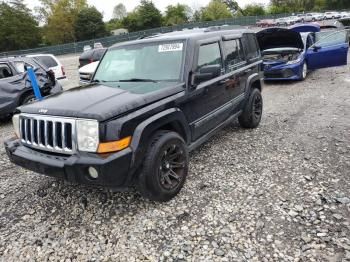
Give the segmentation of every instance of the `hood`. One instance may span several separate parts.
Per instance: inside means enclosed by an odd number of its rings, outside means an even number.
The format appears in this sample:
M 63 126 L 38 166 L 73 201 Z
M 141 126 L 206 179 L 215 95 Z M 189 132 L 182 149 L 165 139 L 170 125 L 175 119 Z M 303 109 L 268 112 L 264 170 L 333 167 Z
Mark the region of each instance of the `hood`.
M 259 45 L 261 50 L 263 51 L 268 49 L 279 48 L 289 48 L 287 47 L 294 48 L 302 49 L 305 47 L 304 46 L 300 33 L 295 32 L 291 30 L 282 28 L 270 28 L 260 31 L 256 34 Z
M 45 111 L 46 115 L 78 118 L 95 119 L 101 121 L 107 120 L 124 113 L 128 112 L 178 93 L 184 90 L 181 83 L 168 82 L 148 83 L 116 83 L 112 86 L 97 84 L 78 87 L 62 93 L 46 98 L 39 102 L 24 106 L 18 109 L 23 113 L 40 114 Z
M 292 26 L 290 29 L 291 30 L 295 32 L 301 33 L 306 32 L 320 32 L 320 25 L 315 23 L 313 24 L 305 24 Z
M 94 61 L 96 62 L 93 62 L 84 66 L 79 69 L 79 73 L 86 73 L 93 74 L 98 66 L 99 65 L 99 61 Z

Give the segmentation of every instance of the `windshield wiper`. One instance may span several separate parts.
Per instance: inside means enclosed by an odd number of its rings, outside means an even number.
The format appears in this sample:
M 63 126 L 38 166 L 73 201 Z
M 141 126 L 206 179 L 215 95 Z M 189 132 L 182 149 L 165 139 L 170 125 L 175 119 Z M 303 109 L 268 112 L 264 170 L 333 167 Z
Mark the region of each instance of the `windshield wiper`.
M 151 79 L 134 78 L 133 78 L 128 79 L 120 80 L 117 82 L 150 82 L 157 83 L 158 81 Z

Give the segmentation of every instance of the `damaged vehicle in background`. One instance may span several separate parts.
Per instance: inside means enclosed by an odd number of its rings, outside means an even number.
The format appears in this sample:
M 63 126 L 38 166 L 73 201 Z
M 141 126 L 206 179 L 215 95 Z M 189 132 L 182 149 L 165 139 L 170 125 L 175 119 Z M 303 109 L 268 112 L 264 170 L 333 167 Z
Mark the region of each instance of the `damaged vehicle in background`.
M 99 61 L 94 61 L 96 62 L 93 62 L 84 66 L 79 69 L 79 84 L 81 85 L 85 85 L 90 83 L 95 72 L 99 64 Z
M 312 25 L 303 25 L 291 29 L 279 28 L 271 28 L 263 30 L 257 33 L 257 37 L 264 61 L 263 63 L 264 75 L 265 80 L 301 80 L 305 79 L 309 70 L 345 65 L 347 64 L 347 57 L 349 45 L 347 41 L 348 37 L 348 33 L 344 30 L 340 31 L 335 31 L 328 35 L 318 40 L 317 36 L 320 32 L 310 32 L 298 33 L 303 30 L 302 26 L 307 26 L 311 29 Z M 315 31 L 319 30 L 319 26 L 315 26 Z
M 92 49 L 85 52 L 79 57 L 79 68 L 80 68 L 88 64 L 98 61 L 100 61 L 102 58 L 107 49 L 105 48 L 101 48 L 97 49 Z
M 32 54 L 26 56 L 29 57 L 36 59 L 41 65 L 43 65 L 53 71 L 55 75 L 56 80 L 58 81 L 60 85 L 64 87 L 65 86 L 69 83 L 63 66 L 57 58 L 52 54 Z
M 45 96 L 61 92 L 62 91 L 62 87 L 55 78 L 54 72 L 43 65 L 38 63 L 35 59 L 26 57 L 20 57 L 16 58 L 6 58 L 0 59 L 0 119 L 7 119 L 15 111 L 16 107 L 36 101 L 35 98 L 31 83 L 27 74 L 26 70 L 29 66 L 33 68 L 40 88 L 42 96 Z

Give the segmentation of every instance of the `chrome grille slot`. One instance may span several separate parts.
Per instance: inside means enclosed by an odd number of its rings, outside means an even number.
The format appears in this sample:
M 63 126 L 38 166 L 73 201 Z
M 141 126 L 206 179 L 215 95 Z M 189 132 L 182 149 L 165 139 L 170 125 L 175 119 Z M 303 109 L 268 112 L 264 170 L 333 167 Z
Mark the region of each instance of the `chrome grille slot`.
M 43 116 L 27 114 L 20 114 L 20 131 L 22 143 L 31 147 L 46 151 L 59 153 L 66 154 L 72 154 L 76 151 L 75 134 L 75 119 L 69 118 L 47 116 Z

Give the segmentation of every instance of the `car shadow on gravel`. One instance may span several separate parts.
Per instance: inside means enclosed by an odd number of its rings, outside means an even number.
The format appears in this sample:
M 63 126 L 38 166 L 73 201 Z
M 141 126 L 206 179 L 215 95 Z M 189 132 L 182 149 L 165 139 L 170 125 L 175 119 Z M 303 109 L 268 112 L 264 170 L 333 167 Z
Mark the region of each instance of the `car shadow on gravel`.
M 290 80 L 272 81 L 266 80 L 263 82 L 267 85 L 272 86 L 284 86 L 282 85 L 288 86 L 293 85 L 299 83 L 301 83 L 308 80 L 314 80 L 314 71 L 310 71 L 307 76 L 305 80 Z
M 11 119 L 9 118 L 1 119 L 0 117 L 0 127 L 3 126 L 7 125 L 11 123 Z

